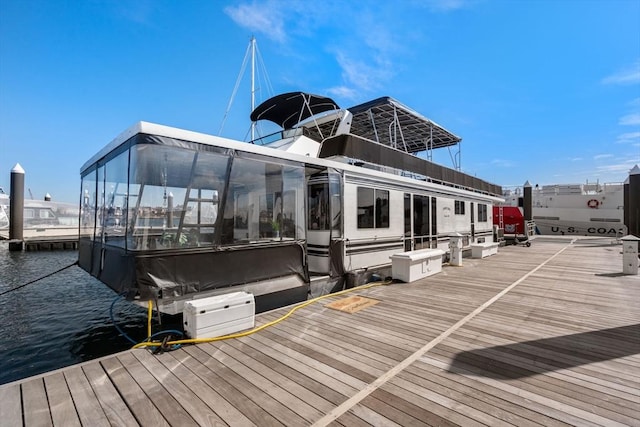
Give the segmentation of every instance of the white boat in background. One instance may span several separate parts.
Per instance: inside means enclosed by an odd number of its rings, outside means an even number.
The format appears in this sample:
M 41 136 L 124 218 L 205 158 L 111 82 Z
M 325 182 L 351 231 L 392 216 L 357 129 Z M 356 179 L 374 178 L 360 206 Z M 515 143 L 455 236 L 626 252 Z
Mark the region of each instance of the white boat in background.
M 532 187 L 532 218 L 535 223 L 537 234 L 546 235 L 569 235 L 617 237 L 626 235 L 627 229 L 624 223 L 624 183 L 590 183 L 581 184 L 561 184 L 538 186 Z M 505 233 L 514 228 L 513 222 L 522 221 L 523 217 L 517 218 L 524 205 L 523 188 L 506 189 L 504 193 L 505 200 L 502 215 Z M 499 222 L 500 218 L 499 206 L 494 219 Z
M 79 209 L 77 205 L 68 203 L 51 201 L 50 196 L 46 195 L 45 200 L 24 199 L 24 215 L 23 219 L 24 229 L 37 228 L 78 228 L 79 224 Z M 0 186 L 0 230 L 8 229 L 10 224 L 9 220 L 10 210 L 10 197 Z

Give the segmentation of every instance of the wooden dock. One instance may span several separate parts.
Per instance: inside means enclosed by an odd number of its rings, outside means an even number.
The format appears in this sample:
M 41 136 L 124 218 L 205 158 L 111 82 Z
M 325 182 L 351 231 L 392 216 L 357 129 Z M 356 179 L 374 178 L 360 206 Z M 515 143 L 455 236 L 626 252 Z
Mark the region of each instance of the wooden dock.
M 78 227 L 71 226 L 69 227 L 30 228 L 23 229 L 23 237 L 22 241 L 24 250 L 29 252 L 36 251 L 67 250 L 78 250 Z M 0 240 L 7 240 L 10 242 L 21 242 L 18 240 L 9 240 L 9 232 L 7 228 L 0 231 Z
M 442 273 L 411 284 L 394 284 L 357 291 L 357 295 L 377 299 L 379 303 L 352 314 L 324 307 L 326 303 L 345 297 L 333 297 L 301 309 L 277 325 L 244 338 L 190 346 L 156 356 L 143 349 L 129 351 L 0 387 L 0 424 L 8 426 L 196 425 L 273 426 L 341 425 L 348 426 L 480 425 L 551 426 L 640 426 L 640 276 L 623 276 L 621 247 L 606 240 L 567 242 L 536 239 L 530 248 L 515 246 L 500 248 L 499 254 L 480 260 L 465 259 L 462 267 L 444 267 Z M 288 310 L 282 309 L 257 316 L 258 325 L 276 319 Z

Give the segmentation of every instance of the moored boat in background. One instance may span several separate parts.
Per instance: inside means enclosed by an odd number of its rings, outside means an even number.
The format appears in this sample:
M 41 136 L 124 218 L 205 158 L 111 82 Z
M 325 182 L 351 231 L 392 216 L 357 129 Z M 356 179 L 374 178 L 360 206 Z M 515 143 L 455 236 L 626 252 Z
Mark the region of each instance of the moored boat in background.
M 24 199 L 24 212 L 23 217 L 24 229 L 47 228 L 63 228 L 76 229 L 72 234 L 77 234 L 77 230 L 79 223 L 79 209 L 77 205 L 68 203 L 52 201 L 48 193 L 44 200 L 28 199 Z M 8 230 L 10 222 L 10 197 L 0 186 L 0 230 Z
M 620 237 L 626 235 L 627 229 L 624 223 L 624 183 L 588 183 L 582 184 L 574 184 L 536 185 L 532 189 L 532 219 L 535 223 L 536 229 L 536 234 L 547 235 L 567 235 Z M 494 222 L 507 233 L 521 232 L 524 216 L 524 192 L 522 186 L 514 189 L 505 189 L 504 193 L 505 203 L 494 206 Z

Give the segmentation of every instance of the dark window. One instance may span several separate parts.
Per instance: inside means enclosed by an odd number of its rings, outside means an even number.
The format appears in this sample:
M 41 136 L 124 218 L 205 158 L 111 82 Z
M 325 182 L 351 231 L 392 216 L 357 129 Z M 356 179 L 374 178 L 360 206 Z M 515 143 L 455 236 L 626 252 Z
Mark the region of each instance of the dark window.
M 434 240 L 436 240 L 437 236 L 437 198 L 432 196 L 431 201 L 431 213 L 432 211 L 431 220 L 431 235 Z
M 376 211 L 375 228 L 389 228 L 389 191 L 385 190 L 375 190 L 375 207 Z
M 414 234 L 414 249 L 429 248 L 429 212 L 430 206 L 429 197 L 425 196 L 414 195 L 413 200 L 414 226 L 413 230 Z
M 308 222 L 310 230 L 329 230 L 329 183 L 321 183 L 309 185 L 308 196 L 308 204 L 309 208 L 308 213 Z
M 465 213 L 465 204 L 467 204 L 463 201 L 456 200 L 455 203 L 455 214 L 458 215 L 464 215 Z
M 487 205 L 485 204 L 478 204 L 478 221 L 481 222 L 487 222 L 488 218 L 487 209 Z
M 371 188 L 358 187 L 357 192 L 357 216 L 358 228 L 389 228 L 389 191 L 385 190 L 375 190 Z

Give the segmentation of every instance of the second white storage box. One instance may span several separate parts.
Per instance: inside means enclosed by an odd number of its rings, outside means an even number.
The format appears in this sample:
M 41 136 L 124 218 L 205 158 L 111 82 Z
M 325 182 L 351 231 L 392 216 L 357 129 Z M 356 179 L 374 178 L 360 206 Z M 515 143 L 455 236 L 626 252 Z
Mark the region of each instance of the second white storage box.
M 191 301 L 185 303 L 183 314 L 184 329 L 187 335 L 192 338 L 210 338 L 230 334 L 255 327 L 255 300 L 252 294 L 240 291 Z

